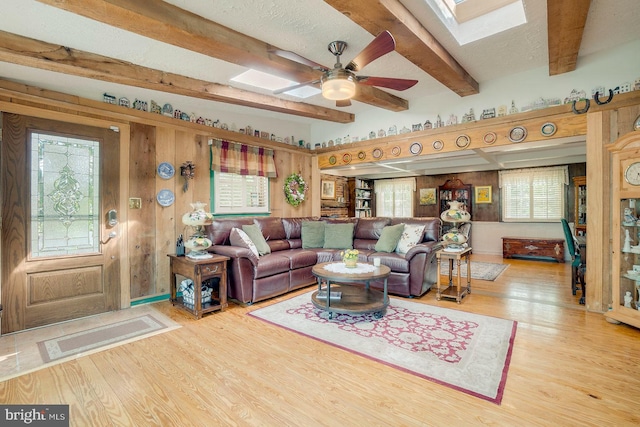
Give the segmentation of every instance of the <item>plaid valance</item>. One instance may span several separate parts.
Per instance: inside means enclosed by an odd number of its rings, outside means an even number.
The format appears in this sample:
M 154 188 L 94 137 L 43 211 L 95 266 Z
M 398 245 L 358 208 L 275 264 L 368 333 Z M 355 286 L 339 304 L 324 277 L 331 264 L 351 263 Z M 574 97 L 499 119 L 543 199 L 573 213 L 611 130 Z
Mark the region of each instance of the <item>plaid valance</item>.
M 213 140 L 211 147 L 211 170 L 219 172 L 234 173 L 234 174 L 260 176 L 271 178 L 277 177 L 277 173 L 274 158 L 274 152 L 272 149 L 250 146 L 238 143 L 221 140 Z

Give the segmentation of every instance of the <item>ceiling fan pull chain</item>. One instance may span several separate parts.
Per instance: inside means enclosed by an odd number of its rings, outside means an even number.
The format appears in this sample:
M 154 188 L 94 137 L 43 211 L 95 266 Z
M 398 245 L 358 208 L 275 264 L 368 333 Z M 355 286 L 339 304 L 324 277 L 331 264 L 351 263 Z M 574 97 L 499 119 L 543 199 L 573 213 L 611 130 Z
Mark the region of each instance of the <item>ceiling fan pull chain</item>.
M 589 109 L 590 105 L 590 101 L 589 99 L 585 99 L 585 106 L 583 109 L 579 110 L 576 109 L 576 104 L 577 100 L 574 100 L 572 103 L 572 109 L 575 114 L 582 114 L 586 113 Z
M 597 105 L 603 105 L 607 104 L 612 101 L 614 94 L 612 89 L 609 89 L 609 96 L 607 100 L 605 101 L 601 101 L 599 98 L 600 94 L 599 91 L 595 91 L 597 92 L 594 94 L 594 99 Z

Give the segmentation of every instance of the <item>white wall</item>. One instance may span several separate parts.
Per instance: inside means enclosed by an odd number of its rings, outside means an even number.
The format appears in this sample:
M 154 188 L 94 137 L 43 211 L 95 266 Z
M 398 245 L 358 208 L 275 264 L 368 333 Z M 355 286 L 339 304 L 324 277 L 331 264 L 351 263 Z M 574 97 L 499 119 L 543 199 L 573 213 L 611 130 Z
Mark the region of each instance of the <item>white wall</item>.
M 589 97 L 593 88 L 603 86 L 608 90 L 627 82 L 633 84 L 640 76 L 640 40 L 620 46 L 615 50 L 592 55 L 579 60 L 575 71 L 555 76 L 548 76 L 548 66 L 480 84 L 480 94 L 462 98 L 448 90 L 434 96 L 426 96 L 418 101 L 410 103 L 410 111 L 396 113 L 377 108 L 356 115 L 356 122 L 349 124 L 341 124 L 324 122 L 311 125 L 311 141 L 315 143 L 343 138 L 347 135 L 360 137 L 368 135 L 370 131 L 387 130 L 391 125 L 396 125 L 399 131 L 404 125 L 410 129 L 413 124 L 424 123 L 427 119 L 434 122 L 438 114 L 445 123 L 450 114 L 456 114 L 460 123 L 463 115 L 473 108 L 477 119 L 484 109 L 505 105 L 510 108 L 512 99 L 518 109 L 540 98 L 567 98 L 573 89 L 585 91 Z

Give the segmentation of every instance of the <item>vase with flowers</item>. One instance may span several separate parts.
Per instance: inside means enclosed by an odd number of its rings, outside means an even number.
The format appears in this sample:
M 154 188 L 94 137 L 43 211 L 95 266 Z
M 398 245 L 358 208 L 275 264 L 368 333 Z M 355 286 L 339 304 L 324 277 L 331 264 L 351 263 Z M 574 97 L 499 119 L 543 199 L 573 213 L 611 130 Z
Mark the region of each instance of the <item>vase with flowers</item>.
M 346 249 L 348 250 L 341 251 L 340 254 L 344 263 L 346 267 L 350 268 L 354 268 L 357 267 L 358 256 L 359 252 L 357 249 Z

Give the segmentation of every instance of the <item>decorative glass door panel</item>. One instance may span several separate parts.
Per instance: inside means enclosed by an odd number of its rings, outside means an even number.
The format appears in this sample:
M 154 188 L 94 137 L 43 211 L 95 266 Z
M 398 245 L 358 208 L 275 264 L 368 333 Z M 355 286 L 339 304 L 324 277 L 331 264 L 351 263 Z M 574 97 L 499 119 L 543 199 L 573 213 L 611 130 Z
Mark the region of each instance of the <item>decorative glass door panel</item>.
M 1 295 L 3 307 L 2 333 L 13 332 L 114 310 L 120 308 L 120 251 L 118 242 L 120 225 L 107 223 L 107 212 L 119 212 L 120 167 L 119 134 L 107 128 L 63 122 L 8 113 L 2 113 L 1 186 L 2 202 L 2 242 Z
M 100 249 L 100 181 L 99 177 L 100 153 L 99 141 L 78 139 L 62 136 L 33 132 L 30 139 L 31 143 L 31 249 L 30 253 L 32 258 L 98 253 Z

